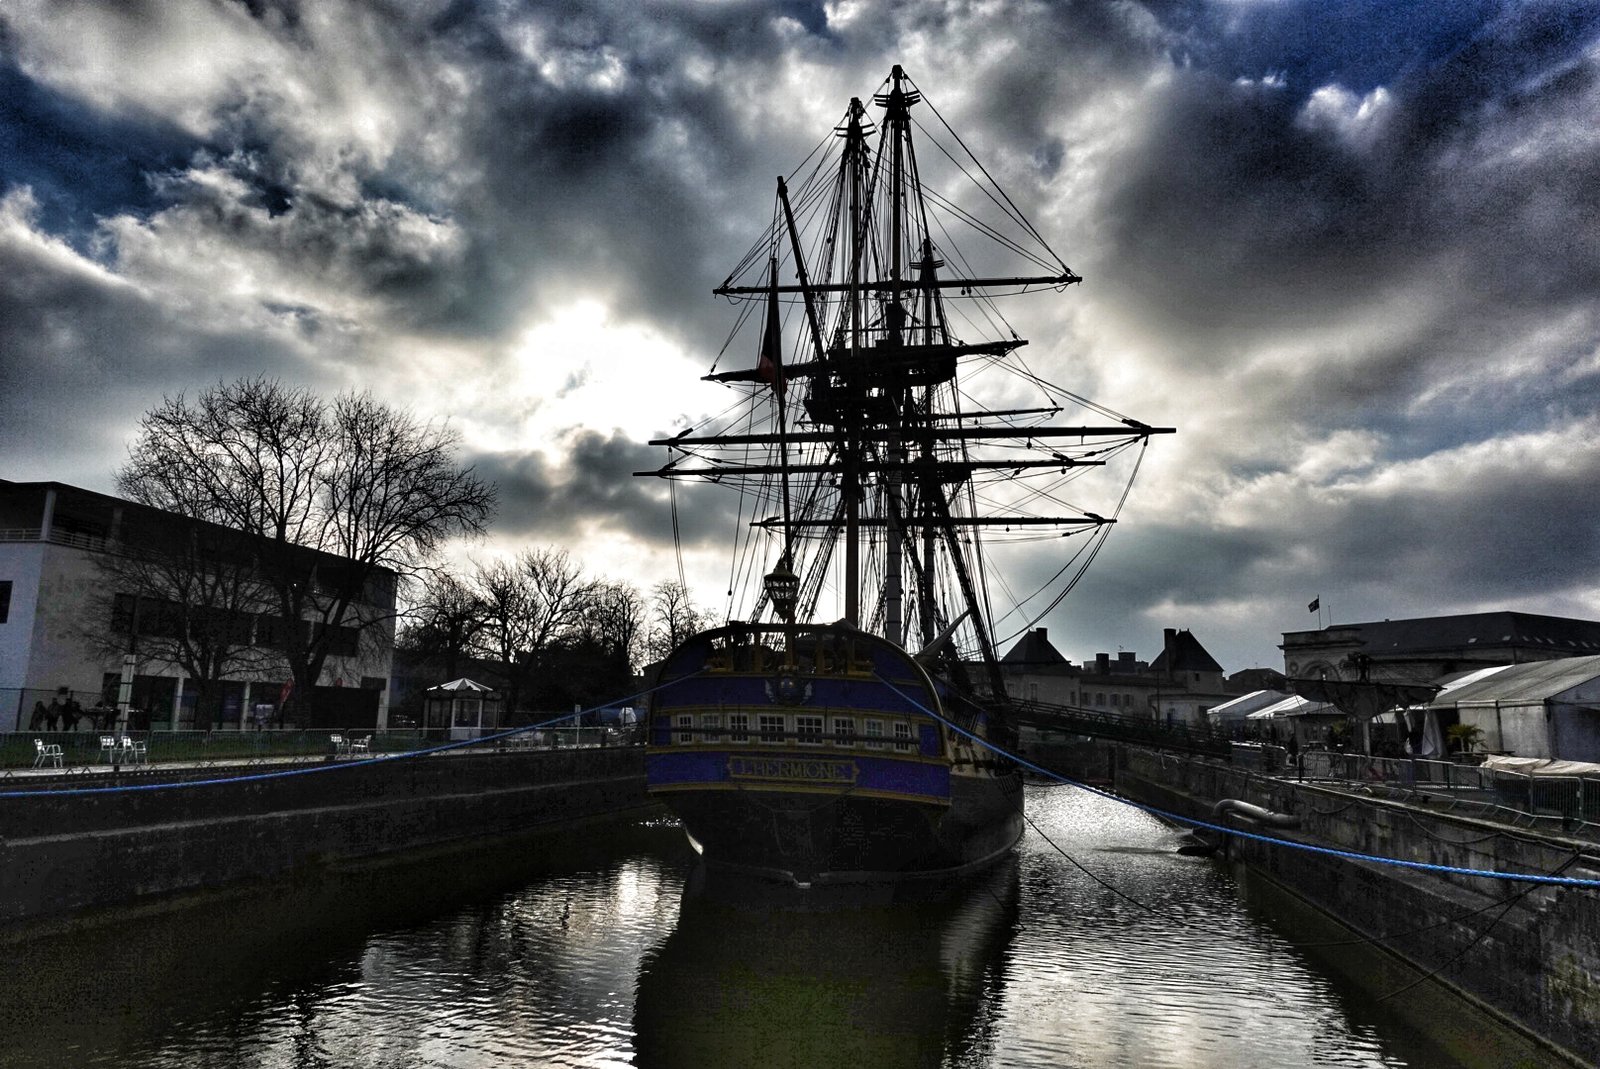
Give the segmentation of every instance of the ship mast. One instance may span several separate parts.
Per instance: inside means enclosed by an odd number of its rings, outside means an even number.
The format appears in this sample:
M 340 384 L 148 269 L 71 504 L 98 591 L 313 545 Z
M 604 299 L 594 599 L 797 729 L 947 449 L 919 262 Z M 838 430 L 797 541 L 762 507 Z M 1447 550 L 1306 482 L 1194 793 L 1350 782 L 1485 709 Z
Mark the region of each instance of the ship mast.
M 750 527 L 782 537 L 782 549 L 767 597 L 784 620 L 811 619 L 827 575 L 838 579 L 844 619 L 902 645 L 914 631 L 925 648 L 959 624 L 969 638 L 959 656 L 952 647 L 945 662 L 959 684 L 963 657 L 980 661 L 989 691 L 1004 695 L 981 561 L 986 531 L 991 541 L 1091 532 L 1116 521 L 1072 504 L 1062 491 L 1081 468 L 1102 466 L 1122 451 L 1170 431 L 1118 416 L 1040 380 L 1012 357 L 1027 342 L 1005 327 L 991 299 L 1006 292 L 1063 288 L 1079 281 L 997 187 L 977 182 L 1019 237 L 1005 235 L 964 204 L 924 187 L 912 135 L 912 110 L 924 96 L 898 65 L 871 101 L 883 109 L 882 127 L 876 131 L 860 98 L 852 98 L 836 133 L 835 164 L 819 164 L 807 179 L 778 179 L 779 211 L 771 229 L 715 293 L 732 300 L 766 301 L 763 361 L 776 341 L 779 302 L 799 297 L 807 321 L 798 359 L 783 366 L 776 381 L 749 367 L 709 374 L 711 382 L 772 385 L 771 423 L 731 422 L 654 441 L 675 451 L 670 464 L 647 474 L 748 486 L 782 511 L 751 517 Z M 1016 372 L 1052 406 L 987 408 L 956 378 L 962 367 Z M 981 270 L 945 244 L 953 227 L 970 227 L 1042 269 L 1031 276 Z M 964 322 L 988 335 L 969 340 L 954 336 L 950 314 L 970 310 Z M 1099 417 L 1064 425 L 1050 421 L 1071 403 Z M 785 605 L 772 596 L 774 576 L 781 579 Z M 870 581 L 877 599 L 863 600 Z
M 865 110 L 858 97 L 851 99 L 844 135 L 846 145 L 841 164 L 849 190 L 849 255 L 848 370 L 845 381 L 858 385 L 863 379 L 854 373 L 862 361 L 862 258 L 864 246 L 862 191 L 866 166 L 863 121 Z M 838 425 L 841 434 L 840 453 L 843 465 L 841 488 L 844 504 L 845 586 L 845 620 L 859 627 L 861 583 L 860 562 L 860 513 L 862 490 L 859 463 L 861 450 L 860 399 L 852 389 L 843 408 L 844 417 Z

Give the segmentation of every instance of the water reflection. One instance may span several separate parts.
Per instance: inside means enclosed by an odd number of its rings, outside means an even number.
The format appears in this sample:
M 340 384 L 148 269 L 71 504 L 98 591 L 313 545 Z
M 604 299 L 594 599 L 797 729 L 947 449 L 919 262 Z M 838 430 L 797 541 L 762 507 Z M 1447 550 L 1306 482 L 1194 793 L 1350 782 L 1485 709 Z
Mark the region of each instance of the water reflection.
M 25 1069 L 113 1066 L 137 1069 L 582 1066 L 586 1067 L 907 1066 L 1197 1069 L 1542 1065 L 1552 1060 L 1431 985 L 1380 1002 L 1416 975 L 1371 947 L 1304 947 L 1349 937 L 1319 914 L 1214 862 L 1175 854 L 1177 834 L 1136 812 L 1078 792 L 1030 788 L 1031 829 L 1014 860 L 941 900 L 802 910 L 691 879 L 692 857 L 676 827 L 649 823 L 488 850 L 391 872 L 316 875 L 186 910 L 0 948 L 0 1065 Z
M 1000 997 L 1006 949 L 1017 924 L 1017 868 L 1014 859 L 934 900 L 854 906 L 837 902 L 805 910 L 747 883 L 732 888 L 699 872 L 687 888 L 675 928 L 647 957 L 641 968 L 633 1016 L 635 1064 L 643 1069 L 685 1066 L 840 1066 L 907 1067 L 936 1066 L 981 1048 Z

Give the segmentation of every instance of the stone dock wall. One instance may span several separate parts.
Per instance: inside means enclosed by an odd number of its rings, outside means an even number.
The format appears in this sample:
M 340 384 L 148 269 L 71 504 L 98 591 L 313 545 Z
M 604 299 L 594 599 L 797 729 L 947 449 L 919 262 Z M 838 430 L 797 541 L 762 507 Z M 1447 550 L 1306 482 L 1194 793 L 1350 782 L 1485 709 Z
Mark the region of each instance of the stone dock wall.
M 1225 856 L 1263 875 L 1389 949 L 1425 973 L 1437 970 L 1440 980 L 1582 1065 L 1600 1065 L 1600 891 L 1552 887 L 1499 879 L 1435 873 L 1336 857 L 1228 836 Z M 1235 798 L 1301 819 L 1299 830 L 1262 829 L 1234 820 L 1231 826 L 1336 849 L 1462 868 L 1600 879 L 1600 845 L 1490 823 L 1404 803 L 1267 776 L 1223 763 L 1127 747 L 1112 747 L 1115 790 L 1119 795 L 1182 815 L 1229 825 L 1210 814 L 1218 799 Z
M 262 779 L 240 777 L 220 784 L 100 793 L 0 798 L 0 930 L 15 930 L 37 920 L 145 904 L 182 894 L 217 890 L 249 881 L 275 879 L 310 868 L 358 864 L 482 838 L 510 836 L 646 807 L 642 750 L 628 748 L 440 755 L 412 759 L 344 761 L 324 771 Z M 58 779 L 55 786 L 120 786 L 146 788 L 159 783 L 215 777 L 248 770 L 207 769 Z M 0 784 L 0 795 L 45 785 L 38 779 L 15 778 Z

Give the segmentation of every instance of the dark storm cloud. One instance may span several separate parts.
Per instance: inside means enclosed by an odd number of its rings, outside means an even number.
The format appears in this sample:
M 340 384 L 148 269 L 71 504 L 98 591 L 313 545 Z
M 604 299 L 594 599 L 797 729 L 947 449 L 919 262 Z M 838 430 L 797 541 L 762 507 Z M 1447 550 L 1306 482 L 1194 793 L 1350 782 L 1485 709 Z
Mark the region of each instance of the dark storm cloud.
M 1475 601 L 1513 601 L 1546 593 L 1553 580 L 1589 588 L 1600 586 L 1600 531 L 1594 524 L 1592 510 L 1582 504 L 1600 479 L 1600 458 L 1593 454 L 1573 456 L 1573 463 L 1550 471 L 1527 465 L 1475 475 L 1475 485 L 1466 493 L 1454 484 L 1417 489 L 1405 494 L 1359 501 L 1317 532 L 1341 566 L 1339 576 L 1373 605 L 1400 595 L 1414 600 L 1468 598 Z
M 1595 197 L 1590 177 L 1600 165 L 1600 146 L 1572 125 L 1596 103 L 1593 63 L 1578 66 L 1594 39 L 1598 16 L 1590 9 L 1540 17 L 1510 15 L 1466 28 L 1457 9 L 1442 15 L 1433 38 L 1385 34 L 1382 10 L 1373 13 L 1378 25 L 1361 24 L 1340 5 L 1258 5 L 1241 14 L 1229 41 L 1250 41 L 1249 56 L 1229 55 L 1224 66 L 1181 69 L 1144 139 L 1121 161 L 1130 166 L 1108 206 L 1115 260 L 1106 267 L 1130 295 L 1153 294 L 1143 310 L 1176 332 L 1198 330 L 1219 343 L 1220 360 L 1253 330 L 1270 332 L 1323 320 L 1432 271 L 1439 290 L 1494 304 L 1585 298 L 1594 292 L 1596 260 L 1574 237 L 1572 227 Z M 1348 91 L 1372 109 L 1364 118 L 1318 107 L 1313 95 L 1332 86 Z M 1509 152 L 1518 136 L 1534 141 L 1540 151 Z M 1352 42 L 1354 25 L 1385 47 Z M 1302 54 L 1306 40 L 1322 41 L 1311 63 Z M 1323 34 L 1330 22 L 1346 31 Z
M 167 395 L 191 390 L 272 367 L 302 381 L 317 381 L 320 371 L 306 360 L 291 331 L 263 330 L 261 323 L 220 326 L 188 320 L 136 288 L 87 265 L 70 261 L 68 247 L 5 241 L 4 215 L 0 213 L 0 358 L 0 443 L 8 464 L 8 477 L 73 481 L 109 490 L 110 476 L 140 416 Z
M 465 458 L 481 476 L 500 486 L 501 507 L 495 528 L 503 533 L 533 539 L 571 543 L 588 535 L 595 526 L 664 548 L 672 546 L 672 508 L 666 485 L 659 480 L 633 476 L 635 471 L 655 471 L 665 460 L 662 449 L 645 445 L 618 432 L 607 435 L 592 431 L 579 431 L 564 442 L 568 449 L 558 462 L 538 453 L 481 453 Z M 736 518 L 730 505 L 731 495 L 697 491 L 691 504 L 679 509 L 678 534 L 687 549 L 726 544 Z
M 0 47 L 0 192 L 19 186 L 30 186 L 38 203 L 40 223 L 47 231 L 65 236 L 79 249 L 85 247 L 99 216 L 120 210 L 142 214 L 156 207 L 157 195 L 147 176 L 182 165 L 199 147 L 194 139 L 160 121 L 126 121 L 98 114 L 80 103 L 36 83 L 21 73 Z
M 560 302 L 578 291 L 606 292 L 623 312 L 671 327 L 711 306 L 707 292 L 726 270 L 725 228 L 733 227 L 746 242 L 755 235 L 747 215 L 732 224 L 725 211 L 727 190 L 754 193 L 757 210 L 770 200 L 772 157 L 733 109 L 752 87 L 725 78 L 730 64 L 737 70 L 779 65 L 783 45 L 775 32 L 773 10 L 761 4 L 667 5 L 643 13 L 625 5 L 576 3 L 553 10 L 531 7 L 510 23 L 489 9 L 452 9 L 446 37 L 467 42 L 478 58 L 476 102 L 462 135 L 465 152 L 482 163 L 483 175 L 461 207 L 474 236 L 495 246 L 487 259 L 500 268 L 478 306 L 487 330 L 524 311 L 524 300 Z M 510 35 L 539 34 L 542 63 L 535 63 L 505 40 Z M 715 79 L 688 77 L 691 62 L 718 71 Z
M 900 61 L 1089 283 L 1067 296 L 1066 343 L 1038 335 L 1036 371 L 1079 389 L 1064 352 L 1083 348 L 1088 382 L 1126 383 L 1133 416 L 1180 426 L 1135 494 L 1144 518 L 1118 531 L 1066 611 L 1109 634 L 1076 653 L 1159 635 L 1163 605 L 1213 611 L 1218 631 L 1273 630 L 1262 608 L 1344 588 L 1377 616 L 1419 615 L 1476 599 L 1582 598 L 1594 585 L 1580 480 L 1597 474 L 1593 443 L 1560 430 L 1590 418 L 1600 397 L 1600 258 L 1592 237 L 1600 208 L 1596 8 L 1581 4 L 1206 3 L 625 3 L 377 5 L 256 0 L 190 5 L 14 5 L 0 15 L 0 436 L 43 479 L 116 463 L 127 428 L 162 394 L 258 371 L 332 390 L 367 383 L 407 403 L 471 410 L 504 437 L 520 416 L 593 397 L 633 351 L 558 331 L 538 349 L 524 337 L 585 300 L 604 306 L 603 329 L 650 341 L 637 358 L 666 360 L 673 345 L 711 360 L 729 311 L 707 294 L 767 222 L 775 175 L 801 161 L 843 107 Z M 613 530 L 669 547 L 672 521 L 662 485 L 628 474 L 660 465 L 660 455 L 601 425 L 476 459 L 502 487 L 502 532 L 543 541 Z M 738 495 L 706 488 L 679 515 L 684 543 L 722 552 Z M 1518 435 L 1575 453 L 1571 470 L 1513 476 L 1483 448 Z M 703 416 L 681 397 L 660 397 L 655 426 Z M 64 408 L 86 429 L 63 434 Z

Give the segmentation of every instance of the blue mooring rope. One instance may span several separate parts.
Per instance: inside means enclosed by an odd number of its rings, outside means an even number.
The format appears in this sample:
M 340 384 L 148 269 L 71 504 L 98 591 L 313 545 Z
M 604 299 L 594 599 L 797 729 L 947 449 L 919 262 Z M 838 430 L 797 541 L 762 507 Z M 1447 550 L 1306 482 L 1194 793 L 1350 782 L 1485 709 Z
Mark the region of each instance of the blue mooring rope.
M 976 743 L 1037 773 L 1096 795 L 1179 823 L 1256 841 L 1349 860 L 1365 861 L 1426 871 L 1588 889 L 1600 889 L 1600 879 L 1570 877 L 1476 869 L 1400 859 L 1322 846 L 1246 831 L 1183 815 L 1121 797 L 1067 777 L 1028 761 L 961 727 L 923 705 L 883 676 L 878 674 L 879 680 L 919 710 L 954 731 Z

